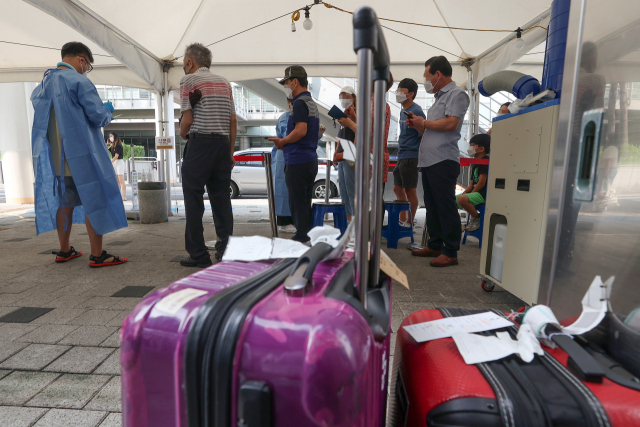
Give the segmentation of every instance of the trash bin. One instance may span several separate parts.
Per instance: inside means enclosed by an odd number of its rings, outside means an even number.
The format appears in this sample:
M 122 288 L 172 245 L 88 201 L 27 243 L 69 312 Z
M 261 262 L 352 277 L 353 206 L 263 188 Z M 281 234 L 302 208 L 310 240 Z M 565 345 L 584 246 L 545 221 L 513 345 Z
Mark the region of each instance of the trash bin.
M 168 217 L 166 195 L 166 182 L 138 182 L 139 211 L 141 224 L 151 224 L 168 222 Z

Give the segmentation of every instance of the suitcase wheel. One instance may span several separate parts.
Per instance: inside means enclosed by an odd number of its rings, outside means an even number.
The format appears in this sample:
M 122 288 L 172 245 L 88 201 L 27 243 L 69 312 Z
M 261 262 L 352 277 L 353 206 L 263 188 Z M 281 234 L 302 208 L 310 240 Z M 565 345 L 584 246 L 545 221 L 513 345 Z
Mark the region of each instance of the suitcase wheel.
M 495 286 L 493 283 L 486 281 L 482 281 L 481 286 L 481 288 L 486 292 L 492 292 Z

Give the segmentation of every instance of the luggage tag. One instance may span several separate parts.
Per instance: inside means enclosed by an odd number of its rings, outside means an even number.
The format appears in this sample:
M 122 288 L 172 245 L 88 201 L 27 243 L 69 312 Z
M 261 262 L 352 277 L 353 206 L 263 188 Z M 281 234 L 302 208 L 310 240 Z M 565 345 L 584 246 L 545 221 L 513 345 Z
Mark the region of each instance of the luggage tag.
M 406 275 L 389 257 L 383 250 L 380 250 L 381 254 L 380 261 L 380 269 L 387 275 L 401 284 L 407 289 L 410 290 L 408 279 Z

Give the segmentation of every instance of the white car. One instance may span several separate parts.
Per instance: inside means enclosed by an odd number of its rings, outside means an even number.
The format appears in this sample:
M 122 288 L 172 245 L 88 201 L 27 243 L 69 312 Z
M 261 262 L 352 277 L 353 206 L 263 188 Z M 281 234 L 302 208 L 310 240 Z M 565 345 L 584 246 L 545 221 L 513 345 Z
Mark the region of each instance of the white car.
M 267 195 L 266 174 L 263 161 L 258 160 L 256 161 L 237 161 L 231 175 L 230 197 L 235 198 L 241 195 Z M 318 170 L 313 189 L 314 198 L 321 199 L 325 197 L 325 190 L 326 168 L 325 164 L 319 165 Z M 272 147 L 259 147 L 235 152 L 233 156 L 252 156 L 261 157 L 263 153 L 272 151 Z M 331 188 L 331 198 L 339 197 L 338 172 L 332 167 L 330 172 Z M 324 159 L 319 159 L 319 163 L 324 163 Z

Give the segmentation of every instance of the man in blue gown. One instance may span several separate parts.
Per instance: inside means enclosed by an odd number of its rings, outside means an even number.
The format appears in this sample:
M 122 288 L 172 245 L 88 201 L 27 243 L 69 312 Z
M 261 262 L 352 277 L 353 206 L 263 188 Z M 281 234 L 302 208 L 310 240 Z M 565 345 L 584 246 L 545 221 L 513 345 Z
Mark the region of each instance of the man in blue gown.
M 287 233 L 295 233 L 296 229 L 293 225 L 293 220 L 289 206 L 289 198 L 285 180 L 285 167 L 284 152 L 278 149 L 274 146 L 272 152 L 272 174 L 274 178 L 274 190 L 276 214 L 279 231 Z M 287 134 L 287 128 L 291 107 L 291 102 L 288 98 L 289 110 L 282 114 L 279 118 L 276 125 L 276 134 L 278 138 L 284 138 Z
M 32 150 L 35 178 L 34 190 L 37 234 L 57 230 L 61 248 L 56 257 L 56 262 L 66 262 L 83 254 L 71 246 L 69 240 L 72 223 L 86 223 L 91 249 L 89 265 L 95 267 L 123 264 L 127 259 L 108 254 L 102 247 L 102 235 L 128 226 L 127 221 L 117 181 L 103 137 L 101 129 L 111 123 L 113 108 L 110 102 L 103 104 L 94 85 L 85 75 L 92 70 L 93 57 L 89 48 L 80 42 L 71 42 L 64 45 L 61 52 L 62 61 L 57 64 L 57 68 L 48 70 L 44 75 L 42 83 L 34 90 L 31 99 L 35 110 L 32 137 Z

